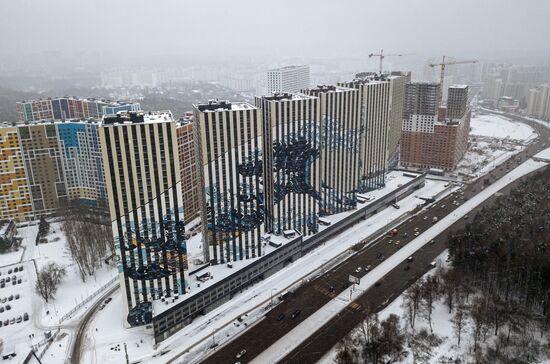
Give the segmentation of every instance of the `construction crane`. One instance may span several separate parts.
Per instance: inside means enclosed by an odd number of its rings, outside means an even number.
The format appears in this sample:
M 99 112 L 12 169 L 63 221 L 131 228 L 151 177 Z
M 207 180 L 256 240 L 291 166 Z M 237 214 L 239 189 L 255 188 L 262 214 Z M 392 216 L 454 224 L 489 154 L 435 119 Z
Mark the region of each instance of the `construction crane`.
M 479 61 L 477 60 L 455 60 L 447 61 L 445 60 L 446 56 L 443 56 L 442 61 L 441 63 L 429 64 L 429 67 L 439 67 L 441 68 L 440 79 L 440 85 L 438 99 L 438 105 L 441 105 L 443 92 L 444 83 L 445 71 L 446 66 L 450 65 L 463 64 L 471 64 L 476 63 Z
M 385 54 L 383 53 L 383 49 L 381 49 L 380 53 L 376 54 L 375 53 L 371 53 L 369 54 L 369 58 L 375 57 L 379 57 L 379 73 L 382 74 L 382 70 L 383 60 L 385 57 L 389 57 L 398 56 L 398 57 L 406 55 L 407 54 Z

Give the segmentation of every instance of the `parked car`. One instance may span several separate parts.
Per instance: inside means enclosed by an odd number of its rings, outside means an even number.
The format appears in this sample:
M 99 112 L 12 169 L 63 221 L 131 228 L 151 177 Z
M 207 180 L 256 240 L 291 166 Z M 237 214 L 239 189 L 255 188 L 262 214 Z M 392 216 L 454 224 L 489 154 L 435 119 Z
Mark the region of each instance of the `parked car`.
M 113 298 L 109 297 L 103 302 L 106 304 L 108 304 L 112 299 Z
M 19 323 L 21 323 L 23 320 L 21 315 L 20 314 L 17 318 L 16 322 Z
M 20 298 L 20 294 L 15 294 L 15 298 L 16 300 Z
M 23 316 L 23 320 L 26 321 L 30 320 L 29 319 L 29 316 L 27 312 L 25 312 Z
M 243 349 L 236 354 L 236 358 L 238 359 L 242 357 L 247 353 L 246 349 Z
M 277 321 L 281 321 L 285 318 L 285 314 L 284 313 L 280 313 L 277 317 L 276 319 Z
M 9 305 L 5 305 L 5 309 L 7 310 L 11 310 L 11 305 L 7 304 Z
M 3 323 L 4 325 L 5 326 L 9 325 L 9 319 L 6 319 L 6 321 L 5 319 Z
M 361 267 L 357 267 L 355 271 L 357 273 L 361 272 L 362 268 Z
M 3 306 L 0 306 L 0 313 L 3 313 L 5 310 Z
M 15 322 L 15 318 L 12 318 L 10 321 L 10 325 L 13 325 Z
M 301 312 L 300 310 L 297 310 L 293 312 L 292 315 L 292 319 L 294 319 L 299 316 Z
M 409 256 L 407 259 L 408 262 L 412 262 L 414 260 L 413 256 Z
M 14 298 L 13 294 L 12 296 L 11 294 L 8 298 L 8 301 L 12 301 Z

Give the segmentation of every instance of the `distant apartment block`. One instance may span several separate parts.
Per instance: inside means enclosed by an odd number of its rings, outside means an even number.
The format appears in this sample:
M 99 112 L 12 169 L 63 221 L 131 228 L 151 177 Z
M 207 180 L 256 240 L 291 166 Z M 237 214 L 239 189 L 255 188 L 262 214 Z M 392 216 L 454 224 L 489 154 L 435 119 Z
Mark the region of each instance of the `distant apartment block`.
M 181 175 L 177 149 L 176 124 L 169 112 L 150 113 L 130 112 L 104 117 L 99 132 L 102 155 L 104 165 L 108 199 L 124 305 L 123 312 L 125 323 L 130 326 L 137 326 L 150 323 L 152 318 L 152 301 L 169 297 L 176 298 L 186 292 L 187 249 L 185 239 L 183 203 L 179 179 Z
M 544 120 L 550 121 L 550 84 L 543 84 L 543 85 L 530 89 L 529 92 L 527 110 L 527 114 L 532 117 Z
M 310 69 L 308 65 L 302 65 L 298 66 L 289 66 L 273 69 L 267 71 L 267 82 L 268 94 L 276 93 L 289 92 L 295 93 L 310 87 Z
M 28 187 L 23 156 L 19 143 L 19 138 L 17 128 L 9 126 L 0 126 L 0 221 L 13 219 L 20 223 L 32 217 L 32 206 L 29 187 Z
M 447 170 L 454 170 L 458 162 L 463 156 L 467 148 L 470 123 L 470 111 L 467 104 L 467 98 L 468 88 L 464 86 L 450 86 L 448 103 L 446 108 L 437 108 L 438 84 L 424 83 L 411 83 L 406 85 L 405 110 L 402 130 L 401 153 L 401 165 L 408 167 L 425 168 L 439 168 Z
M 60 97 L 19 102 L 15 103 L 18 116 L 17 124 L 26 124 L 33 121 L 48 120 L 58 120 L 100 118 L 105 114 L 115 114 L 119 111 L 137 111 L 141 108 L 139 103 L 128 103 L 116 101 L 67 97 Z

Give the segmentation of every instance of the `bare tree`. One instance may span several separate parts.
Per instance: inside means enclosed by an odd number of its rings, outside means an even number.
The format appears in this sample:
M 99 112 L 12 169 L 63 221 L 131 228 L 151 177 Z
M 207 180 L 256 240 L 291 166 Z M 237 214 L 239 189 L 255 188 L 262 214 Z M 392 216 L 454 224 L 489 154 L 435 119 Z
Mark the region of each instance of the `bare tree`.
M 461 339 L 461 335 L 465 325 L 466 321 L 466 315 L 465 306 L 463 305 L 459 305 L 456 310 L 451 320 L 454 328 L 455 334 L 457 338 L 457 344 L 460 348 Z
M 43 268 L 38 272 L 35 288 L 36 291 L 47 303 L 49 299 L 54 298 L 57 291 L 59 285 L 62 281 L 66 274 L 66 269 L 54 262 L 51 262 Z
M 404 299 L 403 303 L 407 310 L 408 317 L 411 328 L 414 329 L 416 318 L 419 312 L 422 295 L 422 291 L 423 279 L 421 278 L 407 289 L 404 293 Z
M 421 299 L 422 307 L 422 314 L 427 320 L 429 324 L 430 330 L 433 334 L 432 319 L 432 315 L 435 301 L 439 294 L 439 282 L 437 277 L 431 275 L 426 278 L 421 287 L 421 293 L 422 301 Z
M 113 246 L 111 228 L 108 220 L 99 215 L 89 216 L 84 209 L 77 207 L 66 208 L 67 213 L 64 217 L 63 227 L 67 240 L 69 251 L 78 268 L 83 283 L 87 276 L 92 276 L 98 268 L 102 266 L 103 260 L 110 251 L 112 253 Z

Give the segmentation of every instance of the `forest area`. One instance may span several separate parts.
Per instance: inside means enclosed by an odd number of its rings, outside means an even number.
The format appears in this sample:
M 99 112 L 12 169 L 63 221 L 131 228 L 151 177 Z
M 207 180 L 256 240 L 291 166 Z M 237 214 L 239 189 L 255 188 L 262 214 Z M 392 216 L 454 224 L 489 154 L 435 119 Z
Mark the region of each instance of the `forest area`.
M 366 363 L 503 363 L 540 363 L 550 361 L 550 346 L 548 338 L 550 315 L 550 170 L 546 168 L 522 182 L 507 195 L 500 195 L 492 205 L 484 207 L 464 229 L 453 233 L 448 242 L 448 264 L 421 278 L 407 289 L 400 298 L 400 315 L 390 314 L 386 319 L 379 319 L 377 314 L 373 313 L 338 345 L 335 362 L 341 364 Z M 435 333 L 435 324 L 448 327 L 447 336 Z M 447 322 L 436 322 L 444 316 L 433 314 L 438 311 L 445 311 Z

